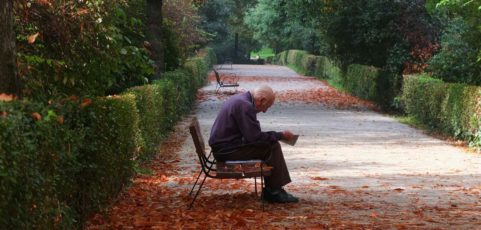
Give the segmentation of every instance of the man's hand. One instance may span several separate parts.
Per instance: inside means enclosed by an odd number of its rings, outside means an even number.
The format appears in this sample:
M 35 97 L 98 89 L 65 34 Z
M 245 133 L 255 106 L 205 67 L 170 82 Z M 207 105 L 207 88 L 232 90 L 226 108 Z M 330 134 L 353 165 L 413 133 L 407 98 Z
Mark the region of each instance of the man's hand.
M 283 136 L 283 139 L 287 140 L 291 140 L 294 136 L 294 135 L 291 131 L 287 130 L 286 130 L 282 132 Z

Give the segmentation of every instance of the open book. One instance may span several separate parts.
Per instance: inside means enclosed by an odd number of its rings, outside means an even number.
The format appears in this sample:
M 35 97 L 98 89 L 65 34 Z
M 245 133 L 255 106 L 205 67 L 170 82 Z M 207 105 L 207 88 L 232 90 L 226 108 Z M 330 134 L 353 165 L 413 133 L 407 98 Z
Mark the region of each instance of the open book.
M 285 140 L 281 139 L 280 141 L 282 142 L 290 145 L 293 146 L 295 145 L 299 137 L 299 135 L 293 135 L 293 137 L 289 140 Z

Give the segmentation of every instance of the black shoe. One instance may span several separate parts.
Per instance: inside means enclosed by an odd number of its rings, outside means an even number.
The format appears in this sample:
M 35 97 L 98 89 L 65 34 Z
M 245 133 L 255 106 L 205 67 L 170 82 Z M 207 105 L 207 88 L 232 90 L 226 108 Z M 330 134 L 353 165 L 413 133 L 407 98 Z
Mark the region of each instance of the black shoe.
M 272 203 L 296 203 L 300 200 L 298 198 L 288 193 L 283 189 L 274 190 L 268 191 L 268 189 L 264 189 L 262 192 L 263 198 L 263 200 Z

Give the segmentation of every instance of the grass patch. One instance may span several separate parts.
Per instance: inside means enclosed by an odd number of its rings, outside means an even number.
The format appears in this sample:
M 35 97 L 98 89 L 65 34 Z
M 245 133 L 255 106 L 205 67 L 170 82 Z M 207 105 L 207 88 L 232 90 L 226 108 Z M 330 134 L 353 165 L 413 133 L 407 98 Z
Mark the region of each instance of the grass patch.
M 429 130 L 430 130 L 428 126 L 419 121 L 413 117 L 412 116 L 400 115 L 395 115 L 394 118 L 401 123 L 405 124 L 418 129 Z
M 468 142 L 464 140 L 458 139 L 447 134 L 434 129 L 423 123 L 411 116 L 405 115 L 395 115 L 391 114 L 389 115 L 399 122 L 421 131 L 425 134 L 434 138 L 442 140 L 448 142 L 450 145 L 461 148 L 466 151 L 474 153 L 481 153 L 480 149 L 470 147 Z
M 250 56 L 253 57 L 259 56 L 259 58 L 264 59 L 268 57 L 272 57 L 276 55 L 275 54 L 272 48 L 262 48 L 261 50 L 257 51 L 255 51 L 251 52 Z
M 348 92 L 344 89 L 343 85 L 340 82 L 333 79 L 327 79 L 327 83 L 334 88 L 342 92 Z
M 424 131 L 424 133 L 428 135 L 437 137 L 445 140 L 449 138 L 449 136 L 438 131 L 434 129 L 428 125 L 420 121 L 412 116 L 406 115 L 392 115 L 393 119 L 394 118 L 401 123 L 408 125 L 416 129 Z

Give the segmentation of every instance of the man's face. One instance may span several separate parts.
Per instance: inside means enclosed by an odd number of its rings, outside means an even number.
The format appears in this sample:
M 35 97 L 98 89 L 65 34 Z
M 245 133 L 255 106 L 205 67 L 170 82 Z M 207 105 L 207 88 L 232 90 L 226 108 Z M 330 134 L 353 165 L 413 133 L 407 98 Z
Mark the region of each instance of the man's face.
M 273 104 L 274 101 L 273 100 L 269 100 L 265 98 L 263 98 L 257 101 L 256 102 L 256 109 L 258 113 L 261 112 L 265 113 Z

